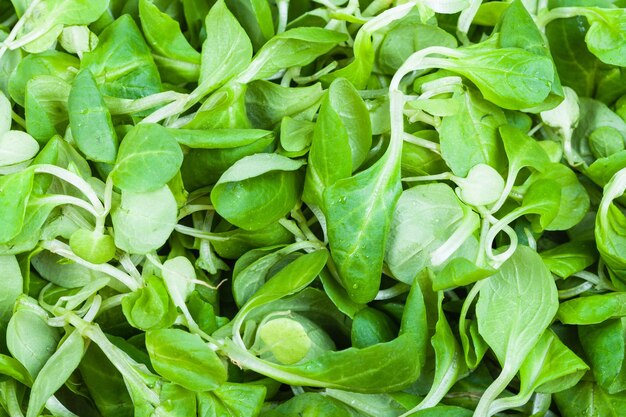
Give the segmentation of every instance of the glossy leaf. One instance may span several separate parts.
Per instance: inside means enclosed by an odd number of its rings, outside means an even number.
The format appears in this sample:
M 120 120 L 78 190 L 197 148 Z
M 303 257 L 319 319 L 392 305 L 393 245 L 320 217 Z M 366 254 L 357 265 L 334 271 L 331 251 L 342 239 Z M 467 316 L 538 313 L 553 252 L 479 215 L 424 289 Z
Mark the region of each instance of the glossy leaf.
M 192 391 L 206 391 L 218 388 L 222 383 L 226 381 L 227 375 L 226 369 L 216 353 L 204 342 L 199 337 L 177 329 L 150 330 L 146 334 L 146 345 L 152 365 L 158 373 L 176 383 Z

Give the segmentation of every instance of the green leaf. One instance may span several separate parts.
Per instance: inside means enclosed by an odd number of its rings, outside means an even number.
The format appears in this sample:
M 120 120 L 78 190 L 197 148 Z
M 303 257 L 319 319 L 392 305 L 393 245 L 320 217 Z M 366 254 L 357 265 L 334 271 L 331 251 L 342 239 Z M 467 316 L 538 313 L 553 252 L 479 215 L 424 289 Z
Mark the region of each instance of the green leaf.
M 116 158 L 118 143 L 117 135 L 114 129 L 110 113 L 104 102 L 94 78 L 89 70 L 83 70 L 77 74 L 72 85 L 68 100 L 69 120 L 72 136 L 79 150 L 84 154 L 87 159 L 100 162 L 114 163 Z
M 626 54 L 626 38 L 623 33 L 623 29 L 626 24 L 626 12 L 622 9 L 616 9 L 612 10 L 600 8 L 589 8 L 585 15 L 591 24 L 585 37 L 585 41 L 590 51 L 602 61 L 608 64 L 620 66 L 626 66 L 626 61 L 623 56 Z
M 576 324 L 585 325 L 601 323 L 610 319 L 626 316 L 626 306 L 623 304 L 626 299 L 626 293 L 620 292 L 614 292 L 605 294 L 580 297 L 566 301 L 560 304 L 557 317 L 563 324 Z
M 263 385 L 232 383 L 226 383 L 211 392 L 197 393 L 198 405 L 198 416 L 205 417 L 218 417 L 225 415 L 236 417 L 241 417 L 254 416 L 260 413 L 266 393 L 266 389 Z
M 39 416 L 49 398 L 62 386 L 78 366 L 83 356 L 85 349 L 85 345 L 82 335 L 77 331 L 73 331 L 62 343 L 56 351 L 48 360 L 36 377 L 34 381 L 29 399 L 26 417 L 35 417 Z
M 465 177 L 472 167 L 480 163 L 490 165 L 500 172 L 504 164 L 504 155 L 502 145 L 498 137 L 498 127 L 506 123 L 506 119 L 501 109 L 482 99 L 470 90 L 462 94 L 463 104 L 457 114 L 443 118 L 439 130 L 442 156 L 455 175 Z M 461 142 L 460 138 L 465 138 Z
M 173 178 L 181 167 L 183 156 L 182 152 L 174 137 L 164 128 L 156 124 L 140 124 L 128 132 L 122 141 L 113 171 L 111 173 L 114 183 L 123 190 L 134 192 L 145 192 L 154 191 L 162 187 Z
M 25 132 L 12 130 L 0 134 L 0 167 L 14 165 L 29 161 L 35 157 L 39 151 L 39 144 L 34 138 Z
M 196 393 L 190 391 L 176 384 L 168 383 L 161 388 L 160 397 L 160 405 L 155 410 L 155 415 L 165 415 L 173 417 L 184 417 L 196 414 L 197 405 L 196 402 Z
M 177 220 L 177 209 L 176 202 L 172 193 L 168 187 L 166 186 L 154 191 L 143 193 L 136 193 L 128 191 L 122 192 L 120 205 L 114 205 L 111 215 L 115 232 L 115 245 L 122 250 L 138 254 L 146 254 L 163 246 L 173 231 Z
M 13 315 L 8 324 L 6 335 L 7 346 L 10 353 L 15 358 L 26 368 L 33 379 L 37 376 L 55 350 L 60 337 L 58 329 L 48 326 L 47 322 L 48 316 L 34 301 L 23 295 L 17 301 Z
M 626 401 L 623 395 L 619 394 L 609 394 L 598 385 L 592 381 L 582 381 L 574 387 L 557 393 L 554 397 L 563 417 L 602 417 L 606 416 L 617 417 L 626 410 Z M 582 409 L 584 414 L 580 415 Z
M 146 347 L 150 356 L 151 363 L 157 372 L 166 378 L 192 391 L 207 391 L 216 389 L 227 380 L 227 373 L 223 363 L 217 355 L 200 337 L 179 329 L 162 329 L 146 331 Z
M 132 326 L 145 331 L 156 329 L 167 328 L 173 324 L 177 316 L 176 308 L 169 296 L 165 285 L 163 281 L 155 276 L 150 276 L 145 279 L 146 286 L 124 296 L 122 300 L 122 308 L 125 318 Z
M 563 164 L 552 163 L 546 166 L 543 172 L 535 172 L 529 179 L 532 188 L 534 183 L 531 181 L 547 181 L 555 183 L 560 190 L 560 198 L 558 203 L 558 210 L 553 218 L 542 225 L 547 230 L 566 230 L 576 225 L 582 220 L 589 209 L 590 203 L 589 195 L 572 170 Z
M 264 141 L 269 138 L 273 138 L 273 132 L 259 129 L 220 129 L 202 130 L 180 129 L 168 129 L 168 131 L 176 140 L 180 144 L 193 149 L 229 149 L 246 146 L 254 143 L 258 141 Z
M 351 332 L 351 336 L 352 346 L 356 348 L 363 348 L 374 345 L 378 343 L 384 343 L 393 340 L 397 332 L 397 327 L 393 321 L 387 315 L 380 311 L 369 307 L 365 307 L 354 314 Z
M 81 69 L 89 69 L 101 87 L 102 94 L 114 97 L 133 99 L 144 97 L 161 91 L 161 84 L 159 74 L 149 49 L 144 40 L 135 22 L 130 15 L 123 15 L 116 20 L 100 33 L 98 45 L 93 51 L 84 54 L 81 63 Z
M 70 246 L 75 253 L 82 258 L 94 264 L 100 264 L 108 262 L 115 257 L 115 245 L 114 240 L 110 235 L 106 235 L 96 232 L 83 229 L 78 229 L 70 236 Z
M 513 378 L 522 365 L 526 357 L 536 344 L 556 314 L 558 306 L 557 290 L 552 276 L 541 260 L 540 256 L 529 247 L 519 246 L 510 259 L 503 264 L 498 272 L 486 279 L 480 289 L 480 295 L 476 307 L 476 313 L 479 332 L 492 350 L 503 367 L 502 373 L 492 385 L 490 395 L 483 395 L 476 411 L 488 409 L 496 397 Z
M 389 30 L 384 34 L 384 38 L 379 48 L 377 59 L 377 64 L 385 74 L 393 75 L 412 53 L 433 46 L 440 46 L 454 48 L 457 46 L 457 40 L 451 35 L 440 27 L 430 24 L 423 24 L 418 13 L 413 12 L 405 17 L 394 22 L 389 26 Z
M 624 367 L 624 354 L 625 350 L 624 329 L 624 318 L 609 320 L 599 324 L 578 327 L 579 337 L 585 354 L 588 359 L 595 378 L 599 385 L 610 394 L 614 394 L 623 391 L 626 386 L 626 370 Z
M 255 230 L 263 228 L 285 216 L 295 205 L 299 196 L 302 185 L 301 175 L 297 171 L 305 162 L 297 161 L 275 154 L 266 154 L 262 153 L 245 157 L 233 164 L 220 178 L 211 192 L 211 200 L 218 214 L 236 226 L 249 230 Z
M 17 173 L 0 177 L 0 201 L 4 202 L 0 206 L 0 222 L 4 225 L 0 230 L 0 243 L 5 243 L 16 237 L 22 228 L 26 213 L 28 201 L 33 187 L 34 173 L 33 169 L 27 169 Z
M 474 213 L 461 203 L 448 185 L 441 183 L 416 186 L 404 191 L 401 195 L 394 209 L 392 219 L 388 243 L 385 254 L 385 261 L 396 278 L 406 283 L 411 283 L 417 273 L 427 267 L 432 267 L 435 262 L 437 266 L 442 263 L 435 254 L 467 220 L 469 225 L 468 233 L 461 237 L 455 238 L 455 245 L 457 250 L 478 226 L 478 219 Z M 446 249 L 444 256 L 454 256 L 452 251 Z
M 369 393 L 392 392 L 407 386 L 414 382 L 419 376 L 422 365 L 419 358 L 426 346 L 427 338 L 424 333 L 426 329 L 426 317 L 423 297 L 418 284 L 414 284 L 408 297 L 404 312 L 399 336 L 390 342 L 373 345 L 362 349 L 350 348 L 339 351 L 329 351 L 310 361 L 295 365 L 278 365 L 263 361 L 246 352 L 227 339 L 223 348 L 231 358 L 235 358 L 241 364 L 254 370 L 262 370 L 273 378 L 285 383 L 342 389 L 356 392 Z M 305 282 L 290 283 L 289 290 L 274 291 L 278 285 L 285 285 L 284 280 L 289 275 L 285 274 L 280 283 L 275 279 L 268 282 L 258 294 L 270 284 L 275 283 L 271 291 L 264 291 L 262 297 L 252 299 L 240 310 L 239 314 L 251 307 L 255 307 L 284 295 L 290 290 L 298 290 L 295 286 Z M 313 255 L 309 254 L 299 258 L 300 260 Z M 366 362 L 369 367 L 358 367 Z M 318 251 L 313 254 L 325 253 Z
M 68 123 L 68 99 L 70 92 L 70 85 L 56 76 L 41 75 L 33 78 L 26 84 L 25 97 L 25 108 L 26 130 L 33 137 L 41 144 L 46 143 L 49 139 L 55 135 L 64 133 Z
M 262 415 L 265 417 L 284 417 L 296 415 L 315 417 L 356 417 L 362 415 L 341 402 L 327 396 L 316 393 L 308 392 L 294 397 L 283 403 L 268 413 Z
M 466 77 L 476 85 L 486 99 L 503 108 L 513 110 L 526 109 L 540 105 L 548 96 L 551 91 L 555 73 L 554 66 L 550 57 L 538 55 L 518 48 L 492 48 L 486 41 L 464 49 L 461 58 L 452 59 L 445 67 Z
M 202 56 L 199 83 L 204 85 L 208 88 L 201 87 L 206 92 L 210 92 L 242 72 L 250 63 L 252 56 L 252 45 L 246 33 L 228 9 L 224 0 L 218 0 L 212 7 L 205 20 L 205 25 L 207 32 L 207 36 L 202 48 Z
M 87 25 L 97 20 L 106 9 L 108 5 L 108 0 L 97 0 L 93 1 L 87 0 L 60 0 L 56 1 L 40 1 L 30 13 L 25 15 L 23 25 L 18 32 L 16 40 L 20 43 L 24 44 L 29 51 L 34 53 L 44 51 L 50 48 L 54 43 L 64 25 Z M 43 37 L 44 42 L 41 41 Z
M 160 11 L 158 7 L 149 0 L 139 0 L 139 15 L 144 35 L 154 52 L 153 57 L 161 73 L 165 78 L 174 81 L 193 82 L 198 80 L 200 69 L 200 54 L 191 46 L 182 33 L 179 23 L 167 14 Z
M 569 388 L 575 385 L 589 368 L 583 361 L 562 342 L 553 331 L 547 330 L 528 356 L 520 369 L 520 377 L 522 384 L 521 391 L 529 394 L 535 391 L 541 393 L 555 393 Z
M 3 276 L 3 289 L 0 293 L 0 350 L 4 351 L 5 347 L 7 326 L 12 315 L 15 302 L 19 296 L 23 291 L 24 284 L 21 270 L 16 257 L 12 255 L 0 256 L 0 270 Z
M 352 299 L 359 303 L 366 303 L 374 299 L 379 289 L 385 248 L 391 223 L 388 213 L 393 209 L 400 193 L 399 174 L 400 169 L 398 161 L 393 160 L 393 156 L 388 151 L 384 156 L 368 169 L 353 176 L 339 180 L 324 191 L 324 211 L 327 219 L 328 237 L 332 257 L 337 267 L 342 284 Z
M 55 76 L 70 84 L 76 74 L 71 70 L 80 68 L 80 62 L 75 56 L 57 51 L 47 51 L 42 53 L 28 55 L 22 59 L 10 78 L 8 87 L 12 99 L 19 105 L 24 106 L 25 102 L 26 88 L 28 81 L 40 75 L 46 75 Z
M 246 94 L 246 111 L 254 127 L 265 129 L 272 129 L 286 116 L 292 117 L 298 120 L 312 121 L 319 106 L 323 93 L 322 86 L 318 83 L 304 87 L 286 87 L 262 80 L 258 80 L 249 84 Z
M 319 207 L 323 206 L 323 193 L 326 188 L 340 179 L 348 177 L 352 174 L 353 169 L 352 152 L 350 145 L 347 128 L 344 124 L 335 105 L 330 99 L 331 89 L 341 90 L 342 79 L 338 79 L 331 84 L 328 95 L 323 99 L 315 126 L 309 155 L 303 195 L 303 200 Z M 371 133 L 369 138 L 371 142 Z
M 555 274 L 562 278 L 566 278 L 589 267 L 597 260 L 598 256 L 596 248 L 593 242 L 587 241 L 571 241 L 540 253 L 543 261 L 553 274 Z
M 610 269 L 621 277 L 626 277 L 626 258 L 624 257 L 622 248 L 626 246 L 626 240 L 623 232 L 626 227 L 626 217 L 612 201 L 622 195 L 626 189 L 626 170 L 622 169 L 616 173 L 605 187 L 603 195 L 598 210 L 595 222 L 595 236 L 597 247 L 602 259 Z
M 305 66 L 321 55 L 329 51 L 339 43 L 346 40 L 346 36 L 341 33 L 325 29 L 310 27 L 295 28 L 275 36 L 271 39 L 261 48 L 245 71 L 238 77 L 239 81 L 244 83 L 269 77 L 275 74 L 279 70 L 295 66 Z
M 32 386 L 32 378 L 29 373 L 27 369 L 17 360 L 11 357 L 6 355 L 0 354 L 0 375 L 4 375 L 14 379 L 23 384 L 27 386 Z

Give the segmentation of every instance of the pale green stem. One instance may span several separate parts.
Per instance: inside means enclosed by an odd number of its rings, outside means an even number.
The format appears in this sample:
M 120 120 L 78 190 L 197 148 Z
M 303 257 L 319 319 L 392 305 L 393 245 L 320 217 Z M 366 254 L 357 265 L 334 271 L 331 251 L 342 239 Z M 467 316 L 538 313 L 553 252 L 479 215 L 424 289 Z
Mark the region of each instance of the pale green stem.
M 484 249 L 486 242 L 486 238 L 488 231 L 490 227 L 490 222 L 483 217 L 481 224 L 481 229 L 479 241 L 479 246 L 477 255 L 476 260 L 476 265 L 483 266 L 485 262 L 485 257 L 486 253 Z
M 591 283 L 586 281 L 574 287 L 563 290 L 558 290 L 558 295 L 559 299 L 566 299 L 574 297 L 583 293 L 593 288 L 595 286 Z
M 467 334 L 466 325 L 466 318 L 470 308 L 474 300 L 478 295 L 481 288 L 485 281 L 486 280 L 482 280 L 475 283 L 467 295 L 463 303 L 459 318 L 459 332 L 461 336 L 461 341 L 464 343 L 471 343 L 470 339 L 468 336 L 466 342 L 463 336 Z
M 100 348 L 110 361 L 130 384 L 141 393 L 142 397 L 156 407 L 160 402 L 159 397 L 154 391 L 147 386 L 142 376 L 137 373 L 132 365 L 134 364 L 131 358 L 110 342 L 98 325 L 87 322 L 70 312 L 65 319 L 72 325 L 85 337 L 89 338 Z
M 588 271 L 581 271 L 571 275 L 583 279 L 586 281 L 590 282 L 595 285 L 599 289 L 603 289 L 613 291 L 617 291 L 617 290 L 608 279 L 592 273 Z
M 516 371 L 515 369 L 510 369 L 505 362 L 505 364 L 500 374 L 488 388 L 484 392 L 474 412 L 473 417 L 490 417 L 494 414 L 490 410 L 491 405 L 506 388 L 513 378 L 515 377 Z
M 112 115 L 117 115 L 135 113 L 151 109 L 155 107 L 165 105 L 187 97 L 188 95 L 172 91 L 168 91 L 150 95 L 145 97 L 133 100 L 129 99 L 124 99 L 113 97 L 105 96 L 104 100 Z
M 20 125 L 22 128 L 26 129 L 26 121 L 20 116 L 12 110 L 11 113 L 11 114 L 13 121 Z
M 104 209 L 102 215 L 96 218 L 96 223 L 95 230 L 97 233 L 104 234 L 105 224 L 106 218 L 111 209 L 112 204 L 113 190 L 113 181 L 111 176 L 109 176 L 106 181 L 105 186 L 103 198 L 104 202 Z
M 83 259 L 75 254 L 68 245 L 58 240 L 40 241 L 41 247 L 53 253 L 70 260 L 95 271 L 101 272 L 119 281 L 132 291 L 139 289 L 142 284 L 129 275 L 109 264 L 94 264 Z
M 459 353 L 455 350 L 454 357 L 450 366 L 447 370 L 444 376 L 437 384 L 432 386 L 430 391 L 419 404 L 399 417 L 409 417 L 418 411 L 434 407 L 439 404 L 457 380 L 459 371 L 459 361 L 463 359 L 459 357 Z
M 119 294 L 107 298 L 103 301 L 96 317 L 101 314 L 113 308 L 115 308 L 121 305 L 122 301 L 126 296 L 128 294 Z
M 12 49 L 11 44 L 15 39 L 27 20 L 28 20 L 29 16 L 38 5 L 41 0 L 33 0 L 25 11 L 22 16 L 15 25 L 7 37 L 2 43 L 0 47 L 0 61 L 7 49 Z
M 293 79 L 296 83 L 303 84 L 310 83 L 316 81 L 323 76 L 333 71 L 338 65 L 337 61 L 332 61 L 332 62 L 317 72 L 310 76 L 294 76 Z
M 218 236 L 216 234 L 203 231 L 193 228 L 177 224 L 174 230 L 182 234 L 202 239 L 206 239 L 212 241 L 228 241 L 229 239 L 228 237 Z
M 87 312 L 83 317 L 83 319 L 87 322 L 92 322 L 95 318 L 100 308 L 102 303 L 102 297 L 96 294 L 93 298 L 93 301 L 89 308 Z
M 458 91 L 462 86 L 462 78 L 458 76 L 448 76 L 427 82 L 421 85 L 421 90 L 423 93 L 419 98 L 429 98 L 436 95 L 447 93 L 453 93 Z
M 467 36 L 470 27 L 482 3 L 482 0 L 470 0 L 470 4 L 468 8 L 464 9 L 460 14 L 457 24 L 457 34 L 460 40 L 466 45 L 470 43 Z
M 7 407 L 7 411 L 11 417 L 24 417 L 21 408 L 20 403 L 17 397 L 16 388 L 16 381 L 9 379 L 8 380 L 0 382 L 0 393 L 2 393 Z
M 291 233 L 292 233 L 297 241 L 308 241 L 307 236 L 303 233 L 295 222 L 286 218 L 282 218 L 277 222 L 281 225 Z
M 549 409 L 552 399 L 551 394 L 541 393 L 536 393 L 533 401 L 533 405 L 532 410 L 533 415 L 537 413 L 545 412 Z
M 524 233 L 528 242 L 528 246 L 532 249 L 536 251 L 537 251 L 537 242 L 531 231 L 527 228 L 524 228 Z
M 513 169 L 510 165 L 509 167 L 506 182 L 501 194 L 499 198 L 489 210 L 488 213 L 492 214 L 498 211 L 502 206 L 505 202 L 509 195 L 512 189 L 515 184 L 515 182 L 517 175 L 517 171 Z
M 133 261 L 128 253 L 123 252 L 119 257 L 120 264 L 129 275 L 139 282 L 142 280 L 141 273 L 137 269 Z
M 536 21 L 537 24 L 542 30 L 551 22 L 558 19 L 563 19 L 581 16 L 586 16 L 584 17 L 592 16 L 597 19 L 605 20 L 603 16 L 592 9 L 584 7 L 559 7 L 550 10 L 543 14 L 537 16 Z
M 104 213 L 104 207 L 90 184 L 88 183 L 81 177 L 68 170 L 59 167 L 54 165 L 43 164 L 35 166 L 35 173 L 39 173 L 50 174 L 59 178 L 72 185 L 84 194 L 98 214 L 101 215 Z
M 379 290 L 374 300 L 387 300 L 408 292 L 411 287 L 406 284 L 399 282 L 392 286 L 383 290 Z
M 284 32 L 286 28 L 288 20 L 289 4 L 289 0 L 278 0 L 276 3 L 278 10 L 278 23 L 276 33 L 280 34 Z
M 63 205 L 72 205 L 83 209 L 87 211 L 91 214 L 97 219 L 101 216 L 97 213 L 93 206 L 87 202 L 79 198 L 67 195 L 51 195 L 42 198 L 38 201 L 41 203 L 52 204 L 56 206 Z
M 310 386 L 316 387 L 321 385 L 320 381 L 282 370 L 279 366 L 267 362 L 253 355 L 246 350 L 237 345 L 229 339 L 218 342 L 219 350 L 228 356 L 233 363 L 242 368 L 251 370 L 258 373 L 269 377 L 278 381 L 293 385 Z
M 168 104 L 152 113 L 141 121 L 138 123 L 157 123 L 168 118 L 181 113 L 184 112 L 188 103 L 188 97 L 184 98 L 180 98 Z
M 212 205 L 205 204 L 201 204 L 193 205 L 195 204 L 190 204 L 182 207 L 179 212 L 178 221 L 194 213 L 203 211 L 207 211 L 211 212 L 216 211 Z
M 438 266 L 442 264 L 453 255 L 456 250 L 471 236 L 476 229 L 478 224 L 478 216 L 472 211 L 468 209 L 458 228 L 453 233 L 442 245 L 431 253 L 430 261 L 433 266 Z
M 69 410 L 54 396 L 53 396 L 47 400 L 45 404 L 45 408 L 51 412 L 53 416 L 58 417 L 80 417 L 75 414 Z
M 408 177 L 402 178 L 402 181 L 407 182 L 417 182 L 438 181 L 452 180 L 453 176 L 451 173 L 447 172 L 447 173 L 438 174 L 413 177 Z
M 489 409 L 489 415 L 494 415 L 503 411 L 523 406 L 529 401 L 532 396 L 533 392 L 527 393 L 520 393 L 514 396 L 502 398 L 495 400 L 491 405 Z
M 517 209 L 509 213 L 501 219 L 498 220 L 489 215 L 489 220 L 496 220 L 488 231 L 485 239 L 484 248 L 488 257 L 497 264 L 500 264 L 506 261 L 516 250 L 518 241 L 517 235 L 513 229 L 509 225 L 511 222 L 525 214 L 524 210 Z M 500 231 L 504 231 L 508 236 L 510 241 L 508 249 L 504 252 L 494 256 L 492 245 L 493 242 Z

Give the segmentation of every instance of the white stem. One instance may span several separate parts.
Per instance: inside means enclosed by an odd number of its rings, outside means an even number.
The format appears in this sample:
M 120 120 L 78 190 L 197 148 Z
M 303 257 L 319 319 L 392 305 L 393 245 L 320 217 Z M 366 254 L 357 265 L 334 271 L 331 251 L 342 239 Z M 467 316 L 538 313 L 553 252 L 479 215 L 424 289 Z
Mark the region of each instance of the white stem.
M 403 283 L 397 283 L 391 287 L 381 290 L 379 290 L 375 298 L 378 301 L 383 300 L 387 300 L 395 297 L 401 294 L 403 294 L 409 291 L 410 287 Z
M 470 0 L 470 6 L 461 12 L 457 24 L 457 30 L 459 38 L 463 41 L 464 44 L 468 44 L 469 42 L 467 35 L 472 22 L 474 19 L 482 3 L 482 0 Z
M 100 217 L 104 212 L 104 207 L 90 184 L 86 182 L 83 178 L 66 169 L 53 165 L 45 164 L 35 166 L 35 173 L 39 173 L 50 174 L 59 178 L 74 186 L 85 195 L 97 212 Z
M 515 182 L 517 175 L 517 171 L 513 169 L 509 166 L 506 183 L 501 194 L 499 198 L 489 210 L 488 213 L 492 214 L 498 211 L 502 206 L 505 202 L 509 195 L 512 189 L 515 184 Z
M 433 385 L 431 389 L 424 399 L 423 399 L 417 406 L 398 417 L 409 417 L 418 411 L 434 407 L 439 404 L 457 380 L 459 369 L 459 362 L 462 358 L 459 358 L 459 353 L 455 350 L 453 356 L 453 360 L 440 381 L 433 381 L 438 385 Z
M 39 203 L 53 204 L 56 206 L 67 204 L 82 208 L 92 214 L 95 218 L 99 218 L 99 213 L 97 213 L 93 206 L 87 202 L 79 198 L 67 195 L 50 195 L 40 199 Z
M 33 0 L 25 11 L 21 18 L 20 18 L 11 31 L 0 47 L 0 60 L 8 48 L 12 50 L 11 44 L 15 39 L 27 20 L 28 20 L 29 16 L 38 5 L 41 0 Z
M 421 138 L 409 133 L 405 132 L 403 136 L 403 141 L 411 143 L 423 147 L 430 150 L 439 155 L 441 155 L 440 144 L 426 139 Z
M 439 266 L 453 255 L 456 250 L 469 238 L 477 228 L 479 223 L 478 215 L 469 209 L 468 212 L 464 217 L 460 225 L 444 243 L 431 254 L 431 264 L 434 266 Z
M 509 369 L 506 363 L 500 374 L 488 388 L 484 392 L 474 412 L 473 417 L 491 417 L 493 414 L 490 409 L 491 405 L 496 399 L 506 388 L 516 374 L 516 370 Z
M 484 248 L 487 255 L 494 263 L 496 267 L 503 263 L 511 257 L 517 248 L 518 242 L 517 234 L 515 232 L 507 223 L 502 223 L 498 222 L 489 229 L 486 238 L 486 243 Z M 494 255 L 492 245 L 498 232 L 504 231 L 509 238 L 510 242 L 507 250 L 497 255 Z
M 230 239 L 228 237 L 218 236 L 212 233 L 205 232 L 197 229 L 177 224 L 174 230 L 182 234 L 202 239 L 206 239 L 212 241 L 226 241 Z
M 451 180 L 454 176 L 450 173 L 441 173 L 443 174 L 429 175 L 413 177 L 408 177 L 402 178 L 402 181 L 409 182 L 420 182 L 446 180 Z
M 147 386 L 142 376 L 134 369 L 135 362 L 126 354 L 111 342 L 102 331 L 98 325 L 87 322 L 75 315 L 70 313 L 67 317 L 68 322 L 76 328 L 83 336 L 88 338 L 98 346 L 131 386 L 139 391 L 143 399 L 155 406 L 160 403 L 159 396 Z
M 289 0 L 280 0 L 275 3 L 277 3 L 278 13 L 278 17 L 277 34 L 283 33 L 285 31 L 288 20 L 289 4 Z
M 101 272 L 112 277 L 119 281 L 132 291 L 138 290 L 141 286 L 141 283 L 137 282 L 129 275 L 109 264 L 94 264 L 83 259 L 74 253 L 68 245 L 58 240 L 52 240 L 39 242 L 41 247 L 51 252 L 88 268 L 92 270 Z
M 150 95 L 145 97 L 133 100 L 131 99 L 120 99 L 120 98 L 105 96 L 105 102 L 112 115 L 116 115 L 134 113 L 151 109 L 155 107 L 170 103 L 187 97 L 188 95 L 172 91 L 168 91 Z

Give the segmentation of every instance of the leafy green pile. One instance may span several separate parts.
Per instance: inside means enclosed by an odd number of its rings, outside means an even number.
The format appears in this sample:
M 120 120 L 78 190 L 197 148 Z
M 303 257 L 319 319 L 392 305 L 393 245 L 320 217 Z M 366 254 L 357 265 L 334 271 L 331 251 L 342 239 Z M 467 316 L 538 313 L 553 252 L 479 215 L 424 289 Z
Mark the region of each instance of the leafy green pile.
M 396 4 L 386 0 L 10 0 L 0 0 L 0 395 L 0 416 L 166 416 L 483 417 L 497 415 L 581 417 L 626 415 L 626 58 L 626 2 L 619 0 L 412 1 Z

